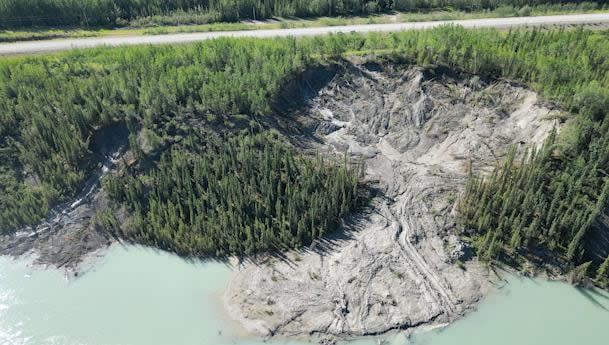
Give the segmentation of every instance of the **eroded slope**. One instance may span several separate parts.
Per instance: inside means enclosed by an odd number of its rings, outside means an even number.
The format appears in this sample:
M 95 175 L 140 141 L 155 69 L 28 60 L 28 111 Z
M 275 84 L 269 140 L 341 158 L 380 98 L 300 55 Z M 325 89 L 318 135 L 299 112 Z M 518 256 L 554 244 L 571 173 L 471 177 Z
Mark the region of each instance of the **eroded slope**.
M 394 67 L 370 63 L 339 66 L 333 79 L 308 101 L 302 116 L 321 144 L 315 149 L 340 154 L 347 152 L 353 159 L 365 162 L 365 177 L 377 192 L 369 208 L 345 222 L 343 236 L 315 245 L 308 251 L 241 265 L 225 295 L 225 301 L 230 313 L 251 331 L 263 334 L 293 335 L 318 333 L 350 336 L 381 333 L 394 329 L 406 329 L 449 322 L 471 308 L 490 288 L 493 280 L 486 267 L 472 258 L 469 249 L 456 235 L 456 200 L 466 181 L 469 162 L 478 170 L 490 169 L 512 144 L 538 144 L 553 126 L 552 115 L 559 111 L 538 101 L 536 94 L 522 86 L 503 81 L 486 81 L 474 76 L 460 74 L 438 68 Z

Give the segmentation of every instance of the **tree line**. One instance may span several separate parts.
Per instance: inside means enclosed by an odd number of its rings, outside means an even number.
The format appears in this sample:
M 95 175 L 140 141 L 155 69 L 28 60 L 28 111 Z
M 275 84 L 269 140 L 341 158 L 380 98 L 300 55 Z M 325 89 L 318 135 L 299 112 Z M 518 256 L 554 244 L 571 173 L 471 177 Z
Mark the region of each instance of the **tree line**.
M 559 4 L 575 4 L 604 5 L 606 1 L 589 2 L 573 0 L 536 0 L 532 1 L 514 0 L 0 0 L 0 27 L 59 26 L 83 26 L 88 27 L 126 25 L 133 20 L 156 16 L 174 16 L 178 25 L 181 18 L 187 22 L 200 23 L 264 19 L 275 17 L 302 17 L 360 15 L 395 11 L 421 11 L 437 9 L 452 9 L 466 11 L 493 10 L 501 6 L 511 6 L 516 7 Z
M 461 216 L 467 229 L 474 230 L 475 244 L 479 256 L 488 261 L 528 254 L 540 247 L 551 250 L 583 275 L 589 275 L 602 285 L 609 284 L 609 243 L 605 238 L 609 231 L 606 214 L 609 203 L 609 119 L 606 114 L 609 109 L 609 89 L 591 89 L 592 94 L 586 100 L 594 104 L 601 101 L 604 105 L 591 112 L 589 108 L 579 113 L 592 118 L 580 117 L 574 133 L 559 137 L 554 129 L 539 150 L 535 149 L 519 152 L 513 147 L 503 164 L 499 166 L 486 178 L 472 175 L 460 204 Z

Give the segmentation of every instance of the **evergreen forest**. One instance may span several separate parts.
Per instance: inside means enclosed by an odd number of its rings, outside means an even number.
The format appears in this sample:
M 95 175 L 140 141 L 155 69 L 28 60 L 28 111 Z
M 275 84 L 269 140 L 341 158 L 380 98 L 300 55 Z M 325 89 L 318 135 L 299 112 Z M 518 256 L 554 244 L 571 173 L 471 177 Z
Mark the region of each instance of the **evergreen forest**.
M 358 54 L 385 56 L 399 63 L 427 65 L 435 64 L 495 78 L 506 78 L 527 83 L 549 101 L 554 101 L 572 114 L 560 120 L 566 124 L 538 150 L 516 151 L 491 175 L 483 179 L 473 175 L 460 206 L 464 226 L 474 238 L 480 256 L 491 261 L 539 247 L 553 251 L 580 270 L 600 281 L 606 281 L 609 263 L 605 249 L 596 247 L 605 230 L 608 185 L 609 32 L 580 29 L 542 30 L 470 30 L 449 26 L 431 30 L 369 35 L 345 34 L 306 38 L 256 39 L 222 39 L 187 45 L 98 49 L 43 56 L 2 58 L 0 65 L 0 227 L 5 234 L 42 219 L 52 206 L 73 196 L 96 165 L 93 138 L 98 131 L 121 122 L 128 124 L 130 145 L 139 164 L 104 184 L 117 205 L 131 211 L 134 220 L 125 237 L 180 252 L 207 255 L 241 253 L 303 245 L 331 230 L 360 200 L 355 189 L 358 168 L 354 164 L 294 154 L 284 137 L 266 133 L 274 121 L 290 121 L 277 107 L 283 86 L 308 68 Z
M 124 234 L 133 240 L 186 255 L 205 256 L 224 256 L 228 254 L 249 255 L 263 251 L 275 251 L 299 247 L 323 236 L 325 232 L 337 228 L 339 220 L 356 207 L 358 202 L 358 174 L 345 162 L 339 166 L 324 163 L 321 157 L 314 159 L 302 156 L 270 134 L 248 134 L 233 136 L 219 142 L 193 136 L 185 139 L 184 144 L 178 145 L 162 156 L 157 168 L 143 174 L 122 176 L 108 180 L 106 187 L 113 199 L 128 205 L 135 218 Z

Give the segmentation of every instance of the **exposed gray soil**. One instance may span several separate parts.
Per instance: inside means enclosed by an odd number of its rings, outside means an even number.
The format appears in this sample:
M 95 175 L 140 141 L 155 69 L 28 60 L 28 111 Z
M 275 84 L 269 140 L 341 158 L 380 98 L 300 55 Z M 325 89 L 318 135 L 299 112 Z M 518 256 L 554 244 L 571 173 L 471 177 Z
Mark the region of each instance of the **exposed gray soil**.
M 13 234 L 0 236 L 0 255 L 8 255 L 13 257 L 32 256 L 34 264 L 65 269 L 74 274 L 78 274 L 79 266 L 87 255 L 109 246 L 114 240 L 113 236 L 105 229 L 100 228 L 94 221 L 97 211 L 106 209 L 108 201 L 106 195 L 100 187 L 100 183 L 103 177 L 115 168 L 126 148 L 126 139 L 128 132 L 123 123 L 100 130 L 94 137 L 91 145 L 93 161 L 98 163 L 93 173 L 82 186 L 81 191 L 73 200 L 56 206 L 49 214 L 46 219 L 36 226 L 23 228 Z
M 319 144 L 312 144 L 315 150 L 341 155 L 347 151 L 351 159 L 365 162 L 365 178 L 377 192 L 368 209 L 346 221 L 336 236 L 305 251 L 288 253 L 284 256 L 240 264 L 225 295 L 225 304 L 229 313 L 251 332 L 263 335 L 305 335 L 316 334 L 346 337 L 383 333 L 393 330 L 408 330 L 445 324 L 466 313 L 492 288 L 495 278 L 485 266 L 472 257 L 468 245 L 458 238 L 456 224 L 456 202 L 466 182 L 469 162 L 478 171 L 489 171 L 513 144 L 540 144 L 555 122 L 550 119 L 561 111 L 539 101 L 535 93 L 523 86 L 505 81 L 486 80 L 437 68 L 404 67 L 361 62 L 328 68 L 331 79 L 308 99 L 300 113 L 302 120 L 310 129 Z M 317 80 L 303 80 L 300 85 L 316 85 Z M 303 88 L 302 94 L 311 94 L 311 88 Z
M 85 256 L 110 245 L 114 241 L 109 233 L 92 222 L 97 209 L 104 209 L 106 200 L 102 193 L 95 192 L 84 202 L 78 206 L 67 210 L 62 210 L 51 218 L 35 228 L 24 229 L 14 235 L 0 236 L 0 254 L 14 257 L 33 256 L 33 264 L 60 268 L 78 274 L 79 266 Z

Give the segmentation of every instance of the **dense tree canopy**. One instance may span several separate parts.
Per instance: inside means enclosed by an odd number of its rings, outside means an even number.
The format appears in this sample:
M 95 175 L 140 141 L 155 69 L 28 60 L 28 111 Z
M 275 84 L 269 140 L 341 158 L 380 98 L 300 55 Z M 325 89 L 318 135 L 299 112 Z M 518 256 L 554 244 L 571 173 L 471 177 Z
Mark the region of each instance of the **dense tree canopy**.
M 403 11 L 415 11 L 435 9 L 454 9 L 467 11 L 480 10 L 492 10 L 498 7 L 507 5 L 516 7 L 531 6 L 543 4 L 578 4 L 585 1 L 569 0 L 536 0 L 532 1 L 514 0 L 0 0 L 0 27 L 55 26 L 92 26 L 125 24 L 134 19 L 160 15 L 172 15 L 177 17 L 176 24 L 180 23 L 179 17 L 183 17 L 188 23 L 188 17 L 197 16 L 197 23 L 225 21 L 234 21 L 246 19 L 263 19 L 277 16 L 284 17 L 289 16 L 304 17 L 370 14 L 394 10 Z M 605 0 L 594 2 L 595 4 L 605 4 Z
M 547 95 L 559 100 L 569 109 L 578 114 L 559 135 L 554 130 L 541 148 L 522 151 L 512 150 L 505 162 L 496 169 L 491 176 L 483 178 L 473 174 L 460 207 L 465 227 L 475 230 L 477 251 L 482 258 L 492 260 L 527 254 L 541 247 L 553 251 L 574 267 L 595 278 L 600 285 L 609 284 L 609 243 L 606 238 L 609 231 L 606 214 L 609 203 L 609 114 L 609 67 L 607 61 L 609 50 L 606 42 L 597 41 L 582 32 L 571 32 L 570 35 L 582 35 L 583 42 L 564 45 L 556 42 L 546 52 L 554 56 L 542 59 L 545 63 L 538 68 L 522 71 L 527 79 L 536 81 Z M 572 54 L 579 57 L 579 63 L 562 64 L 555 57 L 560 54 Z M 556 34 L 538 36 L 533 31 L 530 44 L 549 39 Z M 525 44 L 517 48 L 527 52 L 529 45 Z
M 128 175 L 108 180 L 106 187 L 111 196 L 120 202 L 126 203 L 134 214 L 133 224 L 124 232 L 126 236 L 140 242 L 188 255 L 206 255 L 251 254 L 256 252 L 298 247 L 320 237 L 338 226 L 337 222 L 357 205 L 358 177 L 355 170 L 349 168 L 346 161 L 341 167 L 325 163 L 319 157 L 315 160 L 303 157 L 271 135 L 247 133 L 211 142 L 208 137 L 191 136 L 162 156 L 159 167 L 141 175 Z
M 522 152 L 519 160 L 514 148 L 506 160 L 489 178 L 472 177 L 460 206 L 465 224 L 468 228 L 476 230 L 478 235 L 476 245 L 479 255 L 484 259 L 493 260 L 527 251 L 540 246 L 553 251 L 575 266 L 582 266 L 589 270 L 589 262 L 598 268 L 597 280 L 602 284 L 608 283 L 607 266 L 609 262 L 609 243 L 606 239 L 609 230 L 605 215 L 609 201 L 609 125 L 608 109 L 589 111 L 595 104 L 585 104 L 580 113 L 592 117 L 580 119 L 574 134 L 573 142 L 562 142 L 557 139 L 556 132 L 551 133 L 541 149 Z M 609 90 L 600 88 L 593 92 L 604 92 L 602 102 L 609 102 Z M 595 271 L 588 271 L 589 275 L 595 275 Z

